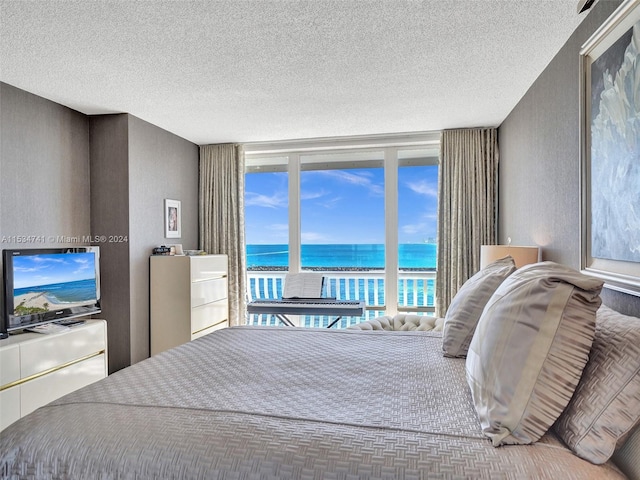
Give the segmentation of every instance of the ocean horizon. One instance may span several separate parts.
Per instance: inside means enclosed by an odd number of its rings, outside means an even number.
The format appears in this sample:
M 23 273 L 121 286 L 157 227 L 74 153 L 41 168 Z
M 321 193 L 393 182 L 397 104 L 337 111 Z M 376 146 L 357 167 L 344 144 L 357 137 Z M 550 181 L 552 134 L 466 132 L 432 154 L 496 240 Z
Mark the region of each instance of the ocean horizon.
M 372 269 L 379 270 L 385 268 L 385 246 L 381 244 L 301 244 L 301 262 L 302 268 L 318 269 L 344 269 L 365 270 Z M 289 250 L 287 244 L 248 244 L 246 248 L 247 270 L 263 270 L 271 268 L 280 270 L 288 268 L 288 256 Z M 437 245 L 433 243 L 410 243 L 399 245 L 399 268 L 410 270 L 434 270 L 436 266 Z

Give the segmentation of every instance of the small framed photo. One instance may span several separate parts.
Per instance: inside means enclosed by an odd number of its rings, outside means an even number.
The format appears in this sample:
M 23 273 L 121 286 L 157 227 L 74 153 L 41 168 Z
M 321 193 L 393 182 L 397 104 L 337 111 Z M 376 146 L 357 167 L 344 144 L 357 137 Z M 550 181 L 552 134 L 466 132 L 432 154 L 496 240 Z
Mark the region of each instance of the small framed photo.
M 164 212 L 165 234 L 165 238 L 181 238 L 181 202 L 177 200 L 165 199 L 164 202 Z

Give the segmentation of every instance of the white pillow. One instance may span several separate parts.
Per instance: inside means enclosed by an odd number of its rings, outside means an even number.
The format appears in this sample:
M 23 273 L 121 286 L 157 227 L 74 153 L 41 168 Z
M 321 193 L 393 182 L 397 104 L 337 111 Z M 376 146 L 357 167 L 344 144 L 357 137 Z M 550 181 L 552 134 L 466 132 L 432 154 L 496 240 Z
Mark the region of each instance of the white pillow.
M 556 423 L 554 429 L 562 439 L 578 456 L 596 464 L 605 463 L 631 432 L 640 422 L 640 318 L 627 316 L 602 305 L 596 316 L 596 332 L 589 359 L 577 388 L 569 404 Z
M 495 261 L 478 272 L 465 282 L 454 297 L 445 315 L 443 331 L 443 352 L 445 356 L 454 357 L 466 357 L 476 326 L 485 306 L 493 294 L 503 281 L 516 270 L 515 263 L 511 256 L 506 257 Z
M 490 299 L 478 323 L 466 360 L 466 372 L 474 403 L 484 434 L 491 438 L 494 446 L 506 444 L 526 444 L 535 442 L 550 428 L 569 402 L 587 362 L 594 335 L 596 311 L 601 303 L 599 294 L 604 282 L 553 262 L 544 262 L 522 267 L 505 280 Z

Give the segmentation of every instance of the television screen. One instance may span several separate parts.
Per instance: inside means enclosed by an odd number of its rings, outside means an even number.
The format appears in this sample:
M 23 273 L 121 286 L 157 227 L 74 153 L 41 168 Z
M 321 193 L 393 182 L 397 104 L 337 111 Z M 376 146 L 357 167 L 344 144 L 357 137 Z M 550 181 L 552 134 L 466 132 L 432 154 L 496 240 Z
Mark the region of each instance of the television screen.
M 99 247 L 79 247 L 75 248 L 3 250 L 5 309 L 4 316 L 6 331 L 25 328 L 52 321 L 96 313 L 100 312 L 99 261 Z

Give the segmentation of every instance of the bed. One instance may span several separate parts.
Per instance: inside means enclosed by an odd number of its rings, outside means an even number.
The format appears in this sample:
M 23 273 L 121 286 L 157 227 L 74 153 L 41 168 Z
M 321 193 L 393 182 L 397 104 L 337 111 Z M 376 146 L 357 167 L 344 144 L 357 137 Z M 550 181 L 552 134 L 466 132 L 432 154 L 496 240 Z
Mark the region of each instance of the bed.
M 41 408 L 5 429 L 0 436 L 0 474 L 3 478 L 136 479 L 157 478 L 216 479 L 416 479 L 426 478 L 523 479 L 628 479 L 611 460 L 597 465 L 580 458 L 561 441 L 553 428 L 532 444 L 494 447 L 482 429 L 467 378 L 465 359 L 443 356 L 443 333 L 422 331 L 342 330 L 242 326 L 224 329 L 149 358 Z
M 572 454 L 551 432 L 534 445 L 494 448 L 481 431 L 465 379 L 463 359 L 442 357 L 440 333 L 425 332 L 379 332 L 337 331 L 245 326 L 225 329 L 143 361 L 42 408 L 3 431 L 0 442 L 1 474 L 8 477 L 63 478 L 374 478 L 543 478 L 618 479 L 625 478 L 613 464 L 593 465 Z

